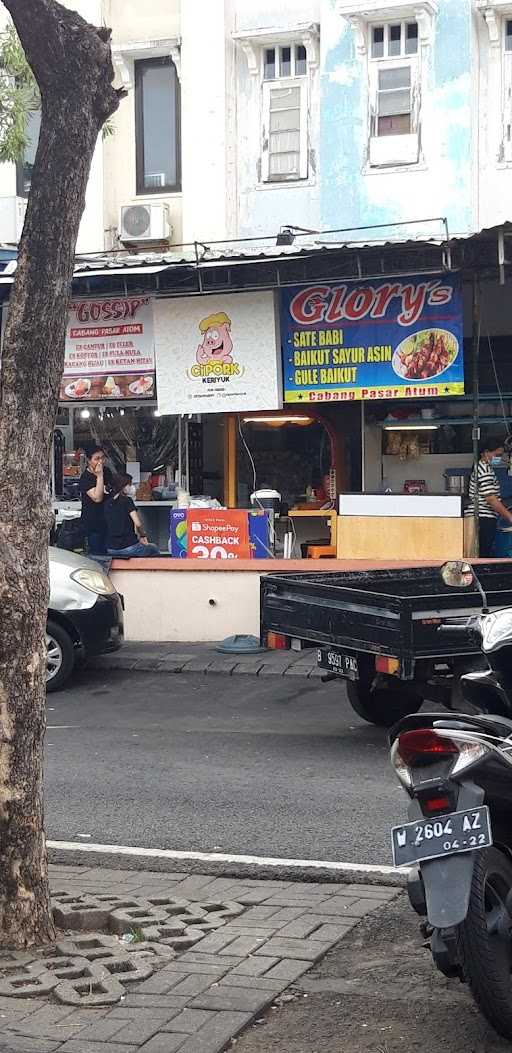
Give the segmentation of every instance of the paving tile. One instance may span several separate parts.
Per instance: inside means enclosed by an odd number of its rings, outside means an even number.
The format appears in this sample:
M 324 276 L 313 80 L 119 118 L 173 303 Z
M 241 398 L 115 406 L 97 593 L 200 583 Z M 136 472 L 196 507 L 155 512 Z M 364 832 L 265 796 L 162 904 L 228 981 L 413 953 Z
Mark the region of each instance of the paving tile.
M 163 995 L 148 993 L 129 992 L 126 996 L 123 1006 L 130 1008 L 136 1007 L 145 1008 L 155 1008 L 155 1010 L 170 1009 L 183 1010 L 191 999 L 183 996 L 175 996 L 172 994 Z
M 147 1042 L 171 1019 L 171 1015 L 179 1011 L 171 1010 L 161 1018 L 157 1009 L 132 1009 L 133 1016 L 129 1016 L 123 1023 L 121 1014 L 118 1019 L 122 1026 L 120 1031 L 114 1037 L 116 1043 L 133 1043 L 139 1046 Z
M 109 1042 L 107 1046 L 104 1042 L 93 1042 L 85 1041 L 80 1038 L 74 1040 L 70 1040 L 63 1045 L 59 1046 L 59 1053 L 138 1053 L 139 1046 L 133 1044 L 121 1044 Z M 43 1047 L 34 1047 L 34 1053 L 48 1053 Z M 20 1047 L 20 1053 L 25 1053 L 25 1047 Z M 52 1045 L 52 1052 L 56 1049 L 55 1045 Z M 12 1052 L 17 1053 L 17 1050 Z
M 204 890 L 215 880 L 211 875 L 192 874 L 187 876 L 180 886 L 180 898 L 192 899 L 193 898 L 198 898 L 195 894 L 199 889 Z M 208 898 L 208 894 L 201 891 L 201 897 Z
M 333 897 L 316 904 L 316 902 L 312 908 L 315 914 L 320 915 L 324 913 L 331 915 L 336 915 L 361 918 L 366 914 L 382 906 L 382 901 L 375 899 L 366 898 L 352 901 L 339 897 Z
M 185 964 L 206 965 L 210 964 L 219 967 L 232 968 L 239 964 L 243 960 L 238 956 L 223 954 L 221 958 L 220 955 L 200 953 L 192 950 L 180 955 L 179 962 Z M 191 969 L 190 971 L 200 971 Z M 176 964 L 174 961 L 172 964 Z
M 276 909 L 276 913 L 269 919 L 271 926 L 280 929 L 296 919 L 303 917 L 306 912 L 304 906 L 302 905 L 299 907 L 291 907 Z M 314 909 L 316 914 L 316 906 Z
M 183 666 L 181 671 L 187 673 L 206 673 L 210 664 L 212 663 L 213 659 L 205 657 L 196 657 L 188 660 Z
M 186 1009 L 181 1012 L 160 1030 L 166 1031 L 177 1032 L 183 1034 L 192 1034 L 196 1032 L 203 1026 L 209 1026 L 216 1016 L 216 1012 L 194 1009 Z
M 2 1050 L 2 1045 L 0 1045 L 0 1050 L 4 1053 L 53 1053 L 58 1049 L 64 1049 L 60 1042 L 38 1038 L 30 1037 L 29 1038 L 17 1035 L 11 1032 L 9 1032 L 0 1037 L 2 1044 L 5 1038 L 10 1044 Z M 127 1047 L 123 1047 L 124 1053 L 129 1053 Z M 76 1050 L 75 1053 L 82 1053 L 82 1051 Z M 105 1053 L 104 1046 L 101 1053 Z M 135 1047 L 133 1047 L 133 1053 L 135 1053 Z
M 182 977 L 181 981 L 173 988 L 174 994 L 179 996 L 190 997 L 200 994 L 209 988 L 214 981 L 211 975 L 199 974 L 195 974 Z
M 274 937 L 262 946 L 261 950 L 254 951 L 256 955 L 261 954 L 283 958 L 306 960 L 313 962 L 324 955 L 329 949 L 332 943 L 305 939 L 285 939 L 278 937 Z
M 190 659 L 190 655 L 182 658 L 174 657 L 165 657 L 158 661 L 157 671 L 159 672 L 178 673 L 182 671 L 184 667 Z
M 265 976 L 261 977 L 250 977 L 229 974 L 221 980 L 218 986 L 218 990 L 225 988 L 243 988 L 247 989 L 249 982 L 251 990 L 258 990 L 272 992 L 276 997 L 283 989 L 283 981 L 278 979 L 269 979 Z
M 235 941 L 229 943 L 226 950 L 228 955 L 233 954 L 242 957 L 246 957 L 251 954 L 267 940 L 269 936 L 240 935 L 233 940 Z M 222 949 L 219 953 L 221 958 L 224 955 Z M 233 939 L 233 933 L 226 934 Z
M 111 1017 L 109 1013 L 108 1016 L 93 1023 L 82 1031 L 79 1036 L 80 1042 L 102 1043 L 114 1038 L 119 1031 L 124 1027 L 123 1020 L 117 1017 Z
M 22 1014 L 28 1015 L 33 1013 L 39 1009 L 45 1007 L 47 1003 L 41 999 L 23 998 L 16 998 L 14 1001 L 12 997 L 0 996 L 0 1012 L 3 1010 L 10 1010 L 14 1009 L 18 1012 Z
M 224 932 L 228 932 L 235 937 L 239 937 L 252 938 L 253 940 L 262 939 L 268 939 L 281 930 L 276 928 L 255 926 L 246 927 L 231 925 L 223 927 Z M 227 948 L 229 955 L 234 948 L 234 944 Z
M 174 1053 L 182 1048 L 184 1041 L 186 1041 L 186 1036 L 182 1034 L 172 1034 L 167 1032 L 157 1034 L 147 1041 L 143 1046 L 139 1047 L 140 1053 Z
M 215 660 L 208 666 L 207 673 L 209 675 L 216 674 L 231 675 L 237 664 L 236 660 L 230 659 L 225 661 L 221 660 Z
M 63 1041 L 69 1037 L 73 1037 L 76 1033 L 76 1024 L 71 1025 L 71 1018 L 74 1014 L 72 1008 L 68 1006 L 64 1007 L 52 1004 L 48 1004 L 11 1026 L 16 1034 L 30 1037 L 34 1036 L 56 1041 Z
M 268 978 L 291 982 L 297 979 L 311 968 L 311 962 L 297 960 L 283 959 L 267 972 L 265 973 L 265 977 Z
M 323 923 L 308 913 L 290 922 L 283 927 L 279 929 L 279 937 L 305 938 L 315 931 Z
M 199 953 L 216 955 L 223 950 L 228 948 L 229 944 L 233 942 L 234 938 L 232 934 L 225 935 L 222 928 L 218 931 L 210 933 L 196 944 L 194 949 Z
M 303 910 L 313 907 L 318 903 L 327 902 L 324 898 L 324 894 L 318 894 L 306 892 L 279 892 L 271 896 L 265 900 L 265 905 L 287 908 L 302 907 Z
M 177 983 L 187 975 L 196 974 L 209 975 L 213 980 L 223 975 L 230 968 L 220 957 L 211 955 L 211 963 L 201 961 L 196 963 L 188 961 L 184 962 L 179 958 L 171 961 L 165 968 L 165 974 L 169 976 L 177 975 Z
M 322 926 L 314 932 L 313 936 L 315 940 L 325 940 L 331 942 L 336 942 L 343 938 L 359 921 L 359 919 L 348 919 L 344 922 L 341 921 L 337 924 L 327 924 Z
M 230 971 L 229 975 L 233 976 L 237 975 L 255 977 L 261 976 L 279 962 L 278 958 L 265 957 L 261 956 L 255 957 L 251 956 L 234 969 Z
M 251 909 L 245 912 L 240 918 L 231 920 L 233 921 L 229 924 L 242 924 L 246 926 L 254 924 L 256 925 L 260 925 L 266 922 L 274 915 L 278 914 L 280 908 L 273 906 L 262 905 L 260 906 L 255 906 Z
M 188 1037 L 183 1045 L 179 1047 L 179 1053 L 222 1053 L 226 1048 L 230 1040 L 236 1038 L 254 1017 L 255 1013 L 233 1012 L 226 1011 L 215 1013 L 214 1019 L 192 1036 Z M 146 1049 L 143 1053 L 149 1053 Z
M 275 997 L 275 992 L 263 992 L 252 988 L 230 987 L 223 988 L 219 986 L 214 989 L 200 995 L 190 1004 L 190 1008 L 197 1009 L 249 1012 L 255 1014 L 260 1012 L 272 1003 Z

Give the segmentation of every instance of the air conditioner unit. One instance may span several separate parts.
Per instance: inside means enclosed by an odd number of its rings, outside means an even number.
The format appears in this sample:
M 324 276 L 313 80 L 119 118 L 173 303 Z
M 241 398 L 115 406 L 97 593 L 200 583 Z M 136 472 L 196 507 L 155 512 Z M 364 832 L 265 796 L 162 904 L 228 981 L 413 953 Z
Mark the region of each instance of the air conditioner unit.
M 170 222 L 168 206 L 164 203 L 142 204 L 122 205 L 120 213 L 120 219 L 119 236 L 122 243 L 129 243 L 160 242 L 169 240 L 172 234 L 172 228 Z
M 22 233 L 27 205 L 27 199 L 15 196 L 10 196 L 6 197 L 0 197 L 0 243 L 17 245 Z

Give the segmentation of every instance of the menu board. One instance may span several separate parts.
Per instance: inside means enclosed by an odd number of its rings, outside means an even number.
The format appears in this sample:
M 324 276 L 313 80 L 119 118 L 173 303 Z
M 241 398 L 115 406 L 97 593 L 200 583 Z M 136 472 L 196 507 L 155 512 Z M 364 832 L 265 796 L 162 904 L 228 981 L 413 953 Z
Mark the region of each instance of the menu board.
M 59 397 L 61 401 L 74 402 L 116 400 L 135 400 L 155 398 L 155 364 L 153 306 L 152 298 L 145 296 L 132 296 L 103 299 L 87 299 L 72 301 L 67 324 L 64 374 Z
M 464 394 L 462 286 L 460 275 L 444 274 L 343 282 L 287 288 L 281 291 L 281 326 L 283 361 L 284 398 L 286 403 L 296 403 L 433 397 Z

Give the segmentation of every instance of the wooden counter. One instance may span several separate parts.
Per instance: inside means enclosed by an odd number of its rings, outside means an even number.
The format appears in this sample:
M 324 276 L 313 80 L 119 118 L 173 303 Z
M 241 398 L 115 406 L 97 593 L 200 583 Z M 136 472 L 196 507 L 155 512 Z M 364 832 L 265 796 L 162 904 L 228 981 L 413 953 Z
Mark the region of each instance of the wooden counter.
M 443 560 L 464 558 L 464 525 L 463 518 L 371 516 L 341 516 L 337 520 L 337 559 L 414 560 Z

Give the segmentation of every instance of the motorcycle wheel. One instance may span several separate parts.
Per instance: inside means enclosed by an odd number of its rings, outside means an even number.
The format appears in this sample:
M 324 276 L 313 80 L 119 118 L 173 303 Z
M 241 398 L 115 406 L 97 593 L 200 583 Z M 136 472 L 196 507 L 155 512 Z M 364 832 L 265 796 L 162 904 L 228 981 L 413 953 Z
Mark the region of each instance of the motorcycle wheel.
M 479 1008 L 488 1021 L 499 1034 L 508 1039 L 512 1039 L 512 919 L 506 907 L 507 896 L 512 889 L 512 862 L 497 848 L 493 847 L 477 853 L 475 863 L 468 915 L 464 923 L 460 925 L 458 935 L 460 962 L 473 996 Z

